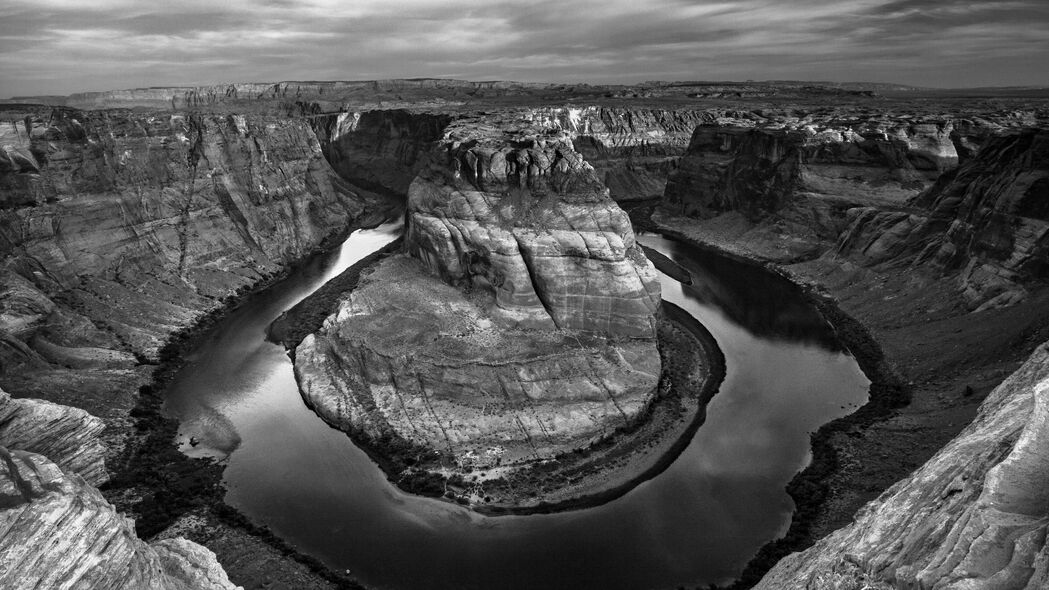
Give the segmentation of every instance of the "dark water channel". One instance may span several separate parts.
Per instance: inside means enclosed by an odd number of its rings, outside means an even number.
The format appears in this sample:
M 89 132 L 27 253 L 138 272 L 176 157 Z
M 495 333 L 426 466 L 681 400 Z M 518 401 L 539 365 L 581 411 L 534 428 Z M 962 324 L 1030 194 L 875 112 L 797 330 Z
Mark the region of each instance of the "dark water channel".
M 761 546 L 786 531 L 793 505 L 783 486 L 808 461 L 810 431 L 864 403 L 868 382 L 851 357 L 841 352 L 826 324 L 789 282 L 756 269 L 655 236 L 642 236 L 639 240 L 671 257 L 692 272 L 695 284 L 687 287 L 663 275 L 663 296 L 696 316 L 714 334 L 726 357 L 727 377 L 709 407 L 707 419 L 685 451 L 669 469 L 619 499 L 598 507 L 555 515 L 483 517 L 451 504 L 404 494 L 389 484 L 381 471 L 343 434 L 329 427 L 302 404 L 285 351 L 263 339 L 266 327 L 274 318 L 350 264 L 397 237 L 398 225 L 354 233 L 337 253 L 319 259 L 226 318 L 192 356 L 168 392 L 166 410 L 182 421 L 180 443 L 187 454 L 225 458 L 226 501 L 306 552 L 376 588 L 658 588 L 730 581 Z M 195 448 L 188 445 L 190 435 L 200 442 Z

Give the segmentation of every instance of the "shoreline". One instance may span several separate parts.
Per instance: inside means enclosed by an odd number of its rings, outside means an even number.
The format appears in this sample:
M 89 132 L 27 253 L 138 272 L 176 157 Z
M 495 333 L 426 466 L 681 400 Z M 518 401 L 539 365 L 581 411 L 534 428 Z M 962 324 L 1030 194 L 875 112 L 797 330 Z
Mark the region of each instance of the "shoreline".
M 178 372 L 186 366 L 185 356 L 220 322 L 248 301 L 289 276 L 307 261 L 331 251 L 356 230 L 373 228 L 396 216 L 399 206 L 392 204 L 377 211 L 366 211 L 343 230 L 328 236 L 307 254 L 257 283 L 221 301 L 218 306 L 204 313 L 190 325 L 171 334 L 161 349 L 149 382 L 139 388 L 136 402 L 130 413 L 133 424 L 132 439 L 123 451 L 119 465 L 111 471 L 111 480 L 100 487 L 105 497 L 122 512 L 135 518 L 136 533 L 143 538 L 150 538 L 162 533 L 183 517 L 199 512 L 219 523 L 257 539 L 285 557 L 299 563 L 313 574 L 338 588 L 357 589 L 365 588 L 350 576 L 341 574 L 309 555 L 301 552 L 265 527 L 255 524 L 237 509 L 224 502 L 225 488 L 222 482 L 223 464 L 210 459 L 194 459 L 183 454 L 173 442 L 180 426 L 177 419 L 164 415 L 163 409 L 165 389 Z M 132 493 L 131 501 L 122 497 L 122 493 Z
M 728 587 L 734 589 L 749 588 L 783 556 L 814 542 L 803 537 L 808 534 L 806 519 L 823 505 L 825 479 L 837 468 L 837 457 L 829 441 L 831 435 L 859 424 L 867 425 L 886 416 L 893 406 L 868 402 L 856 412 L 826 424 L 812 435 L 812 462 L 788 483 L 787 488 L 796 505 L 787 535 L 762 547 L 735 583 Z M 833 300 L 816 285 L 806 282 L 766 261 L 750 258 L 694 239 L 673 229 L 654 226 L 647 229 L 745 263 L 757 266 L 786 278 L 801 288 L 810 301 L 828 321 L 871 381 L 871 400 L 875 399 L 875 384 L 880 382 L 898 394 L 900 383 L 883 364 L 884 355 L 866 327 L 839 309 Z M 177 430 L 177 426 L 163 423 L 175 421 L 159 414 L 164 386 L 185 363 L 182 355 L 192 349 L 194 342 L 223 318 L 253 296 L 286 277 L 298 265 L 289 265 L 288 269 L 223 302 L 222 306 L 205 315 L 192 326 L 172 335 L 163 349 L 161 361 L 150 384 L 144 387 L 136 410 L 145 402 L 146 407 L 135 414 L 137 429 L 145 422 L 147 429 Z M 300 552 L 264 526 L 257 525 L 222 500 L 221 467 L 209 461 L 189 459 L 170 443 L 171 449 L 187 462 L 200 462 L 191 468 L 211 474 L 219 488 L 217 498 L 201 501 L 181 511 L 180 516 L 202 507 L 216 520 L 261 540 L 287 557 L 304 565 L 316 575 L 341 588 L 364 588 L 355 579 L 340 573 L 311 556 Z M 687 430 L 655 464 L 625 484 L 594 494 L 552 504 L 542 504 L 504 512 L 476 510 L 485 516 L 543 514 L 588 508 L 608 502 L 625 494 L 642 482 L 666 470 L 687 446 L 705 419 L 705 404 L 693 418 Z M 346 269 L 345 274 L 356 268 L 356 275 L 382 257 L 396 250 L 398 240 Z M 330 238 L 303 260 L 329 250 L 352 231 L 367 226 L 358 224 L 339 236 Z M 724 376 L 724 357 L 714 343 L 721 373 L 706 401 L 715 394 Z M 275 337 L 287 346 L 288 333 Z M 295 307 L 308 303 L 318 290 Z M 713 338 L 700 323 L 701 328 L 713 343 Z M 159 402 L 152 409 L 148 400 Z M 880 374 L 888 378 L 880 380 L 873 377 Z M 376 456 L 365 448 L 373 462 Z M 161 423 L 149 424 L 159 418 Z
M 718 392 L 725 375 L 724 356 L 710 332 L 690 315 L 671 303 L 663 301 L 660 314 L 699 343 L 698 355 L 702 357 L 704 380 L 697 392 L 673 392 L 655 398 L 630 424 L 622 426 L 584 451 L 592 459 L 598 453 L 616 449 L 637 433 L 642 432 L 641 440 L 662 442 L 664 447 L 654 460 L 642 452 L 647 463 L 640 471 L 605 488 L 592 481 L 620 468 L 608 465 L 593 465 L 578 461 L 564 465 L 571 476 L 591 479 L 578 487 L 598 489 L 560 500 L 546 501 L 541 494 L 536 502 L 522 503 L 535 488 L 528 485 L 533 478 L 561 477 L 556 468 L 544 469 L 538 465 L 522 469 L 517 475 L 526 482 L 516 481 L 512 488 L 516 497 L 514 503 L 498 504 L 469 503 L 465 497 L 448 489 L 462 487 L 449 477 L 426 470 L 413 471 L 411 477 L 403 477 L 404 459 L 427 454 L 425 450 L 406 440 L 377 440 L 344 430 L 318 414 L 321 419 L 350 438 L 382 471 L 390 483 L 405 492 L 431 497 L 453 504 L 462 505 L 479 514 L 490 516 L 549 514 L 595 507 L 621 497 L 640 484 L 662 473 L 679 457 L 705 419 L 707 402 Z M 400 249 L 401 238 L 386 247 L 362 259 L 278 318 L 268 329 L 269 338 L 284 345 L 290 357 L 294 358 L 294 348 L 306 335 L 315 331 L 334 310 L 339 300 L 356 287 L 360 277 L 367 269 Z M 655 428 L 655 418 L 666 422 L 671 409 L 668 405 L 685 398 L 697 400 L 697 406 L 684 425 L 671 421 L 676 438 L 667 445 L 667 437 L 642 430 Z M 669 376 L 672 384 L 687 381 L 664 361 L 658 391 Z M 575 451 L 568 451 L 553 460 L 553 465 L 580 454 Z M 691 280 L 679 272 L 671 277 Z M 625 447 L 632 452 L 640 452 L 639 448 Z
M 883 349 L 864 324 L 841 309 L 836 301 L 821 285 L 801 278 L 774 262 L 753 257 L 706 242 L 651 219 L 651 211 L 638 227 L 742 263 L 755 266 L 784 278 L 797 286 L 833 329 L 836 336 L 871 382 L 868 392 L 868 401 L 854 412 L 825 424 L 810 435 L 812 457 L 808 465 L 788 482 L 785 490 L 795 503 L 790 525 L 784 536 L 766 543 L 748 563 L 737 580 L 724 588 L 728 590 L 744 590 L 752 587 L 778 562 L 787 555 L 807 548 L 817 541 L 812 530 L 815 518 L 825 505 L 830 490 L 829 479 L 840 467 L 838 452 L 830 440 L 837 434 L 856 428 L 863 429 L 889 417 L 895 409 L 905 406 L 910 402 L 910 388 L 887 363 Z

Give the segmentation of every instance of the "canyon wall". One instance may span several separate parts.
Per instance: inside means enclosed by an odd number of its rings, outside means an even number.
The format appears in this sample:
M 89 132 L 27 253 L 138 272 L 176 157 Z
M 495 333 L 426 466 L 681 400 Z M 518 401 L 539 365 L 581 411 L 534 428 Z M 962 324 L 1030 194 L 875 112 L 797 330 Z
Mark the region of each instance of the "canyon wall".
M 982 404 L 974 421 L 928 462 L 860 510 L 852 524 L 824 538 L 808 550 L 788 556 L 775 566 L 755 588 L 762 590 L 789 588 L 824 590 L 847 588 L 919 588 L 937 590 L 980 588 L 1009 588 L 1033 590 L 1049 586 L 1049 490 L 1044 483 L 1049 480 L 1049 345 L 1043 343 L 1018 371 L 1001 383 Z
M 32 399 L 13 399 L 0 389 L 0 555 L 5 556 L 0 571 L 0 587 L 17 589 L 86 588 L 189 590 L 230 590 L 234 588 L 211 551 L 185 539 L 175 538 L 148 544 L 137 538 L 133 522 L 116 511 L 95 487 L 108 479 L 104 463 L 104 446 L 99 436 L 104 427 L 103 421 L 79 409 Z
M 143 362 L 154 362 L 167 337 L 238 292 L 272 276 L 318 247 L 325 238 L 343 233 L 356 221 L 379 222 L 388 207 L 378 199 L 361 197 L 330 168 L 307 121 L 267 117 L 137 114 L 126 111 L 83 112 L 56 108 L 1 122 L 0 183 L 5 188 L 0 206 L 0 355 L 3 359 L 3 384 L 14 393 L 96 403 L 104 419 L 127 411 L 127 401 L 92 399 L 102 386 L 132 392 Z
M 781 261 L 807 260 L 831 252 L 865 266 L 914 264 L 959 276 L 959 285 L 971 307 L 1006 305 L 1024 297 L 1023 283 L 1044 276 L 1047 216 L 1040 205 L 1046 198 L 1044 132 L 1021 131 L 1038 120 L 1032 113 L 1008 113 L 995 118 L 910 117 L 905 121 L 886 117 L 863 119 L 778 117 L 756 122 L 752 117 L 696 127 L 688 152 L 668 181 L 663 206 L 668 213 L 706 219 L 727 215 L 739 216 L 739 225 L 752 229 L 749 239 L 782 249 Z
M 124 445 L 134 444 L 132 411 L 139 387 L 148 383 L 169 337 L 244 291 L 274 277 L 353 225 L 378 223 L 400 206 L 379 197 L 358 193 L 330 167 L 312 128 L 306 120 L 254 115 L 212 115 L 33 108 L 26 111 L 0 111 L 0 339 L 0 385 L 17 398 L 38 397 L 89 410 L 99 418 L 70 407 L 24 399 L 0 398 L 0 443 L 9 448 L 0 541 L 10 562 L 0 573 L 1 585 L 33 588 L 59 585 L 124 588 L 224 588 L 230 585 L 211 551 L 179 539 L 148 545 L 135 537 L 133 523 L 119 514 L 92 486 L 108 480 L 106 461 L 124 457 Z

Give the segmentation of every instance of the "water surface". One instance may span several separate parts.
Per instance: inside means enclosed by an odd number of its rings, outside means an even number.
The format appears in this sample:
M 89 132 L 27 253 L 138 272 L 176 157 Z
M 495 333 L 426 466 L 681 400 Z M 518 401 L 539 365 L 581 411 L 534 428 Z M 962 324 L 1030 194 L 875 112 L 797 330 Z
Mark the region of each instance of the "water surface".
M 268 323 L 347 266 L 395 238 L 400 228 L 391 225 L 354 233 L 337 254 L 321 258 L 229 316 L 196 351 L 169 390 L 166 409 L 182 421 L 180 441 L 188 454 L 224 457 L 228 502 L 305 552 L 340 570 L 350 570 L 366 585 L 384 588 L 659 588 L 731 581 L 762 545 L 785 532 L 793 506 L 783 487 L 809 458 L 809 432 L 864 403 L 868 382 L 852 358 L 841 351 L 828 326 L 789 282 L 768 273 L 655 236 L 641 236 L 639 240 L 669 256 L 694 273 L 694 286 L 684 286 L 661 274 L 664 298 L 686 309 L 707 326 L 725 353 L 727 378 L 708 408 L 707 419 L 683 454 L 666 471 L 614 501 L 595 508 L 550 515 L 483 517 L 448 503 L 405 494 L 387 482 L 383 473 L 342 433 L 329 427 L 302 404 L 289 360 L 282 348 L 263 340 Z M 191 435 L 201 442 L 194 448 L 186 443 Z

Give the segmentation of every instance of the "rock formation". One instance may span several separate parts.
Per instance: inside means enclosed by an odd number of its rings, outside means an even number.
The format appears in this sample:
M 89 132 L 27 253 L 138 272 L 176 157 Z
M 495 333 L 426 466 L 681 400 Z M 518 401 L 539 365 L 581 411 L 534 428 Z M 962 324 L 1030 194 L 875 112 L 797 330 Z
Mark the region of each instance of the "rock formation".
M 89 484 L 97 486 L 108 480 L 104 459 L 106 449 L 98 437 L 105 427 L 103 421 L 80 409 L 39 400 L 27 399 L 12 399 L 8 393 L 0 389 L 0 441 L 4 446 L 46 456 L 64 471 L 78 474 Z
M 234 587 L 210 550 L 183 539 L 171 539 L 148 544 L 136 538 L 132 521 L 117 513 L 99 492 L 78 475 L 66 473 L 43 455 L 0 447 L 0 552 L 4 561 L 0 568 L 0 586 L 17 590 L 70 588 L 186 590 L 226 590 Z
M 391 434 L 426 447 L 449 452 L 460 463 L 485 466 L 526 462 L 549 457 L 608 435 L 634 418 L 651 399 L 661 368 L 651 340 L 612 341 L 573 331 L 507 329 L 491 317 L 492 298 L 479 293 L 468 295 L 428 274 L 417 260 L 400 256 L 385 260 L 343 303 L 317 334 L 308 336 L 296 350 L 296 372 L 304 398 L 319 414 L 338 427 L 376 440 Z
M 947 272 L 957 273 L 966 297 L 974 306 L 989 307 L 1011 304 L 1025 296 L 1024 284 L 1049 275 L 1049 132 L 1032 130 L 1007 135 L 990 142 L 971 160 L 956 170 L 941 177 L 935 185 L 912 201 L 915 210 L 908 212 L 888 212 L 873 208 L 860 208 L 848 211 L 850 223 L 837 248 L 838 253 L 867 265 L 895 262 L 929 263 Z
M 871 588 L 925 588 L 936 590 L 971 588 L 1039 589 L 1049 586 L 1049 486 L 1049 443 L 1049 345 L 1043 344 L 1017 372 L 1007 379 L 984 401 L 975 420 L 955 439 L 918 470 L 862 509 L 851 525 L 828 536 L 808 550 L 791 555 L 772 568 L 756 589 L 800 588 L 814 590 L 864 587 Z
M 519 138 L 489 137 L 465 123 L 450 129 L 448 139 L 438 150 L 446 152 L 445 159 L 423 170 L 410 187 L 406 249 L 449 282 L 462 286 L 477 285 L 494 292 L 499 314 L 507 324 L 528 327 L 555 327 L 645 338 L 654 338 L 654 314 L 660 299 L 655 271 L 636 244 L 628 216 L 607 197 L 607 190 L 569 141 L 557 137 L 525 136 Z
M 0 161 L 0 186 L 5 187 L 0 213 L 0 349 L 6 386 L 20 393 L 68 401 L 98 388 L 134 389 L 135 367 L 141 360 L 154 359 L 170 334 L 186 326 L 230 296 L 280 271 L 362 218 L 370 201 L 375 221 L 387 212 L 379 202 L 358 196 L 325 161 L 320 145 L 306 121 L 285 118 L 178 114 L 134 114 L 122 111 L 83 112 L 56 108 L 0 123 L 5 156 Z
M 307 337 L 295 351 L 296 374 L 306 401 L 326 420 L 367 441 L 396 439 L 445 453 L 460 467 L 522 467 L 591 444 L 636 421 L 653 399 L 660 372 L 655 316 L 660 300 L 657 274 L 636 243 L 627 215 L 615 205 L 593 170 L 574 149 L 568 135 L 525 118 L 512 133 L 493 127 L 491 118 L 462 118 L 451 123 L 408 190 L 406 250 L 411 257 L 388 258 L 345 300 L 317 334 Z
M 1022 282 L 1044 275 L 1046 216 L 1039 203 L 1046 200 L 1044 133 L 1012 129 L 1029 122 L 1027 118 L 997 120 L 940 118 L 845 120 L 779 118 L 774 120 L 724 120 L 696 128 L 689 149 L 668 181 L 664 206 L 668 212 L 706 219 L 725 214 L 740 215 L 752 241 L 779 242 L 783 261 L 812 258 L 832 250 L 862 265 L 933 263 L 938 270 L 956 273 L 972 307 L 1009 304 L 1023 297 Z

